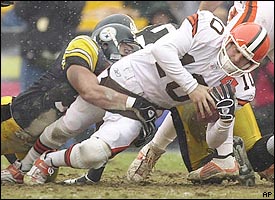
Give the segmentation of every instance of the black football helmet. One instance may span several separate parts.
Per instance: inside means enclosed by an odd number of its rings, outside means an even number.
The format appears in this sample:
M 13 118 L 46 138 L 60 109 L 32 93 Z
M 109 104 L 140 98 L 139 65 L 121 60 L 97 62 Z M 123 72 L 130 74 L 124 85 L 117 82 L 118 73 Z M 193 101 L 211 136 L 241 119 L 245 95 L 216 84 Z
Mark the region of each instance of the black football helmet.
M 129 16 L 125 14 L 112 14 L 103 19 L 98 23 L 94 29 L 94 31 L 95 31 L 100 28 L 108 24 L 115 23 L 124 25 L 128 27 L 129 27 L 135 34 L 138 30 L 133 19 Z
M 129 48 L 130 47 L 132 52 L 134 52 L 142 48 L 141 47 L 138 43 L 137 43 L 135 34 L 134 33 L 131 29 L 124 25 L 112 23 L 101 27 L 92 33 L 92 39 L 97 42 L 97 43 L 103 51 L 104 54 L 108 60 L 113 61 L 113 62 L 118 60 L 123 56 L 124 56 L 121 52 L 122 43 L 126 44 Z

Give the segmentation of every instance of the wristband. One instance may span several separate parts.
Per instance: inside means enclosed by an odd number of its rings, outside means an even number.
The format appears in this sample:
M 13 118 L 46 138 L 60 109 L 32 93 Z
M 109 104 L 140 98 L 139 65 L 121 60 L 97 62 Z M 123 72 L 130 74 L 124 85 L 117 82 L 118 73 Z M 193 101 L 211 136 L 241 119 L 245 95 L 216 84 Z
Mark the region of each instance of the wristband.
M 223 119 L 218 119 L 217 124 L 218 122 L 218 126 L 224 129 L 228 129 L 233 125 L 232 121 L 233 123 L 233 119 L 231 122 L 225 122 L 221 120 Z
M 128 108 L 132 108 L 136 100 L 136 98 L 128 96 L 130 97 L 127 98 L 126 105 L 126 110 Z

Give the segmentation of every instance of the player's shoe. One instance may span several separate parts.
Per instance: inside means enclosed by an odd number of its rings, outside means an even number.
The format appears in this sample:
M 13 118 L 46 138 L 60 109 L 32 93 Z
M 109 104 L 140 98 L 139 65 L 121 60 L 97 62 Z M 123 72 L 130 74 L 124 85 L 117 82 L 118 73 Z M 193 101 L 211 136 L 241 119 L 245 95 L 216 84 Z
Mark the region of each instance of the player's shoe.
M 235 157 L 239 165 L 239 175 L 238 180 L 241 185 L 252 186 L 256 185 L 255 184 L 255 174 L 252 166 L 247 156 L 247 155 L 242 137 L 234 136 L 233 150 L 234 154 Z
M 187 179 L 188 180 L 195 184 L 198 183 L 202 184 L 205 183 L 216 183 L 220 184 L 224 180 L 228 180 L 235 181 L 239 175 L 239 166 L 237 162 L 233 156 L 229 155 L 226 157 L 221 158 L 221 156 L 217 156 L 217 158 L 214 158 L 209 162 L 202 167 L 196 170 L 189 173 Z
M 264 179 L 273 183 L 274 183 L 274 164 L 272 164 L 269 168 L 261 172 L 258 172 L 259 176 L 260 176 L 261 180 Z
M 90 185 L 91 184 L 95 184 L 99 182 L 103 173 L 104 169 L 105 169 L 105 165 L 97 169 L 90 169 L 87 174 L 84 175 L 77 178 L 65 180 L 63 183 L 69 185 L 81 185 L 86 184 Z
M 48 151 L 44 153 L 34 162 L 34 164 L 29 172 L 28 171 L 24 177 L 24 183 L 31 185 L 43 184 L 46 183 L 49 177 L 54 175 L 56 170 L 58 170 L 58 168 L 53 167 L 51 160 L 51 158 L 47 157 L 47 154 L 51 152 L 52 151 Z M 51 167 L 49 164 L 46 163 L 51 163 Z
M 17 159 L 14 163 L 9 165 L 6 169 L 2 170 L 1 171 L 1 184 L 4 183 L 13 183 L 22 184 L 23 182 L 24 174 L 25 174 L 21 169 L 22 165 L 20 161 L 18 160 Z
M 139 151 L 138 155 L 128 168 L 127 175 L 127 179 L 130 181 L 138 182 L 143 181 L 149 176 L 153 169 L 157 161 L 165 151 L 165 150 L 160 149 L 157 147 L 151 142 L 146 145 Z
M 87 174 L 84 175 L 77 178 L 64 180 L 66 181 L 62 182 L 67 185 L 81 185 L 88 184 L 86 185 L 95 184 L 97 183 L 93 181 L 88 178 Z

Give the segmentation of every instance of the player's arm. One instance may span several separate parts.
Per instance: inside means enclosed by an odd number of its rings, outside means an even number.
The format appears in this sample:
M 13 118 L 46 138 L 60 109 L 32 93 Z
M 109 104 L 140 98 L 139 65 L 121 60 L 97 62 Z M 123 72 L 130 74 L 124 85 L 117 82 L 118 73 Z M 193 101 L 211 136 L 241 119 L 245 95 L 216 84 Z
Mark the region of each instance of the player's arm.
M 101 60 L 99 49 L 95 42 L 88 36 L 84 35 L 80 35 L 73 39 L 67 46 L 63 56 L 62 65 L 63 70 L 66 72 L 67 78 L 69 82 L 82 98 L 88 102 L 104 109 L 113 109 L 126 110 L 127 95 L 121 94 L 113 90 L 103 86 L 99 85 L 99 83 L 95 72 L 98 71 L 100 72 L 109 66 L 109 63 L 103 59 Z M 103 63 L 97 66 L 97 62 Z
M 68 79 L 71 84 L 78 92 L 81 97 L 86 101 L 94 105 L 109 111 L 117 112 L 125 116 L 140 120 L 142 122 L 146 135 L 152 135 L 155 131 L 155 125 L 154 123 L 157 117 L 157 113 L 155 107 L 148 101 L 142 97 L 137 96 L 133 97 L 116 91 L 108 87 L 99 84 L 98 80 L 95 74 L 86 68 L 78 65 L 72 65 L 67 71 L 67 75 Z M 120 112 L 123 111 L 129 111 L 133 114 L 129 114 L 126 112 Z
M 212 123 L 208 123 L 206 133 L 206 140 L 209 147 L 214 149 L 218 147 L 226 140 L 228 136 L 230 131 L 233 131 L 234 120 L 235 118 L 235 111 L 237 103 L 237 102 L 235 94 L 235 87 L 228 82 L 229 83 L 224 84 L 220 84 L 219 86 L 211 88 L 209 92 L 215 101 L 218 112 L 219 118 L 216 122 Z
M 98 81 L 97 76 L 88 69 L 84 67 L 77 65 L 71 65 L 67 71 L 67 75 L 68 79 L 71 84 L 78 92 L 81 97 L 88 102 L 96 106 L 109 110 L 126 110 L 126 104 L 128 96 L 124 94 L 116 92 L 116 91 L 110 88 L 101 85 L 100 86 Z
M 119 110 L 120 111 L 126 111 L 128 110 L 133 113 L 131 114 L 131 118 L 138 119 L 146 126 L 148 122 L 150 126 L 157 116 L 156 110 L 150 102 L 143 98 L 137 95 L 135 96 L 130 96 L 126 93 L 123 93 L 119 90 L 110 89 L 113 87 L 108 87 L 99 84 L 98 78 L 95 73 L 95 71 L 99 71 L 99 72 L 108 67 L 109 63 L 103 59 L 104 60 L 99 61 L 103 64 L 97 65 L 98 60 L 101 59 L 99 50 L 96 44 L 92 41 L 90 37 L 86 36 L 79 36 L 72 40 L 69 44 L 64 53 L 62 63 L 62 67 L 66 72 L 67 78 L 70 83 L 74 89 L 78 92 L 81 97 L 88 102 L 103 109 L 113 111 Z M 103 63 L 107 64 L 104 68 Z M 99 67 L 103 68 L 100 71 Z

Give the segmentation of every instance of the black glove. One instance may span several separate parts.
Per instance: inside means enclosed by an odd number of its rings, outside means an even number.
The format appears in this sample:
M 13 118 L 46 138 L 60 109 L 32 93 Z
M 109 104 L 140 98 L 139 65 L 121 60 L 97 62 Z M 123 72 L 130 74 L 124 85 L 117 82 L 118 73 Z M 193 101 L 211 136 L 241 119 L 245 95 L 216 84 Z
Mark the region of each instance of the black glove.
M 142 97 L 137 97 L 132 107 L 133 110 L 136 114 L 140 120 L 141 122 L 145 123 L 150 122 L 156 120 L 157 116 L 156 107 L 155 109 L 154 105 L 144 98 Z
M 230 83 L 225 83 L 227 84 L 220 84 L 219 86 L 215 87 L 212 88 L 209 92 L 213 99 L 215 100 L 217 109 L 218 110 L 220 119 L 224 122 L 232 122 L 234 118 L 235 114 L 236 102 L 235 91 L 233 87 Z
M 140 147 L 145 145 L 150 141 L 151 141 L 155 134 L 157 130 L 155 127 L 155 125 L 149 126 L 153 129 L 150 129 L 150 131 L 145 131 L 143 127 L 141 129 L 138 137 L 134 140 L 133 145 L 134 143 L 135 147 Z
M 155 106 L 150 102 L 144 98 L 139 96 L 140 97 L 134 98 L 129 97 L 134 101 L 134 102 L 131 107 L 126 108 L 133 111 L 134 111 L 137 117 L 141 122 L 143 126 L 144 136 L 146 137 L 150 135 L 155 133 L 156 129 L 155 122 L 157 118 L 157 114 Z

